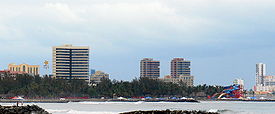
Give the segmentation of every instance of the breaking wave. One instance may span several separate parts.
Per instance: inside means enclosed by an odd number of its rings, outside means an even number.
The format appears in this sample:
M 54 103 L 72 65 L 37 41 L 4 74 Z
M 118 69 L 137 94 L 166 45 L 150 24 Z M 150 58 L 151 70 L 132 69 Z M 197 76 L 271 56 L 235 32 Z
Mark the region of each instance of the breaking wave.
M 81 111 L 69 109 L 67 110 L 60 110 L 50 109 L 46 109 L 46 111 L 50 112 L 48 113 L 57 114 L 119 114 L 116 112 L 94 112 L 90 111 L 92 112 L 86 111 Z

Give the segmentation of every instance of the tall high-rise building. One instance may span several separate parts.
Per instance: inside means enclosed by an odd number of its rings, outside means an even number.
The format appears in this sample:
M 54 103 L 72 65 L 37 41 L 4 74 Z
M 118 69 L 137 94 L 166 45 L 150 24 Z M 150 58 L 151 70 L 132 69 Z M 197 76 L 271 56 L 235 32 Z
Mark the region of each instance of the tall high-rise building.
M 160 61 L 156 61 L 151 58 L 145 58 L 141 60 L 140 63 L 140 77 L 147 77 L 151 79 L 157 79 L 160 75 Z
M 38 65 L 34 65 L 22 64 L 18 65 L 14 64 L 9 64 L 8 67 L 9 70 L 13 72 L 20 72 L 29 74 L 34 75 L 39 75 L 39 70 L 40 66 Z
M 264 86 L 264 77 L 266 74 L 266 65 L 262 63 L 257 63 L 256 66 L 256 85 L 260 85 Z
M 191 63 L 190 61 L 185 61 L 184 58 L 174 58 L 171 62 L 171 77 L 174 78 L 179 78 L 181 76 L 191 76 L 191 71 L 190 67 Z
M 87 46 L 76 46 L 68 45 L 64 45 L 62 46 L 57 46 L 53 47 L 53 77 L 57 79 L 68 79 L 66 80 L 74 79 L 89 80 L 89 47 Z

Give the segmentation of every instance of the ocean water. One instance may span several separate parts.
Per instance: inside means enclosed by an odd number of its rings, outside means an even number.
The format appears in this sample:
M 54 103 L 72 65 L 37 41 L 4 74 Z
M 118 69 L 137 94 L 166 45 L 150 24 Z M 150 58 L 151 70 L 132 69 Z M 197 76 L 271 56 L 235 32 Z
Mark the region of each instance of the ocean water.
M 200 110 L 211 111 L 215 112 L 217 111 L 223 114 L 275 114 L 275 102 L 254 102 L 234 101 L 201 101 L 200 103 L 196 103 L 174 102 L 81 102 L 59 103 L 27 103 L 23 105 L 31 104 L 35 104 L 43 108 L 47 111 L 54 114 L 117 114 L 121 112 L 124 112 L 140 110 L 164 110 L 168 109 L 173 110 Z M 15 104 L 9 103 L 0 103 L 0 105 L 13 105 Z

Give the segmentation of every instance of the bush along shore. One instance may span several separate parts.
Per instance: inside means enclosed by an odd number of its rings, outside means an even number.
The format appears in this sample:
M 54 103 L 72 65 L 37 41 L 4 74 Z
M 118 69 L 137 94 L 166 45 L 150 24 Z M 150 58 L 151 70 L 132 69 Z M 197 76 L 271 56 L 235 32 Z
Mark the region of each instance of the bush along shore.
M 200 111 L 192 110 L 194 111 L 179 110 L 173 110 L 175 111 L 167 110 L 153 110 L 151 111 L 135 111 L 129 112 L 119 113 L 122 114 L 220 114 L 217 112 L 212 112 Z
M 51 114 L 48 112 L 36 105 L 19 106 L 1 106 L 0 104 L 0 113 L 3 114 Z
M 120 97 L 131 98 L 148 97 L 146 96 L 155 97 L 185 97 L 198 99 L 199 98 L 207 98 L 207 96 L 211 96 L 216 93 L 220 93 L 223 89 L 223 87 L 219 86 L 202 85 L 194 86 L 188 86 L 183 82 L 179 82 L 178 84 L 172 83 L 167 83 L 160 80 L 155 80 L 147 78 L 142 78 L 134 79 L 131 81 L 121 81 L 106 79 L 102 79 L 100 83 L 89 84 L 83 80 L 59 80 L 45 76 L 44 77 L 19 74 L 15 76 L 11 75 L 7 73 L 0 77 L 0 98 L 4 99 L 8 99 L 15 96 L 24 96 L 25 99 L 48 99 L 68 97 L 77 97 L 100 98 L 107 98 Z

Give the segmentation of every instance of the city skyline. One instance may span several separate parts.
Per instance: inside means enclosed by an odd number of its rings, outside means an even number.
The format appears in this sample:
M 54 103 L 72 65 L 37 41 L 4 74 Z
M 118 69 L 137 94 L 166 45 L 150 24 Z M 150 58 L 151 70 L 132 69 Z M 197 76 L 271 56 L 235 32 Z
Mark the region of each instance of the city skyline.
M 230 84 L 232 79 L 241 78 L 245 80 L 245 88 L 251 88 L 255 83 L 255 63 L 266 63 L 268 74 L 275 74 L 275 63 L 273 59 L 275 56 L 274 36 L 275 24 L 274 7 L 275 1 L 266 0 L 258 1 L 240 1 L 236 0 L 214 1 L 203 0 L 193 1 L 179 1 L 173 0 L 168 2 L 164 0 L 150 1 L 125 1 L 121 0 L 115 1 L 87 1 L 83 0 L 77 1 L 61 1 L 57 0 L 37 1 L 32 0 L 24 1 L 14 0 L 1 2 L 0 21 L 0 36 L 2 52 L 0 66 L 1 69 L 7 69 L 7 65 L 11 63 L 21 64 L 22 63 L 43 65 L 43 60 L 49 60 L 51 64 L 51 47 L 64 44 L 83 45 L 91 46 L 91 54 L 90 68 L 105 71 L 111 74 L 111 79 L 127 80 L 131 80 L 139 76 L 139 60 L 146 57 L 153 58 L 161 61 L 161 77 L 170 73 L 169 62 L 172 58 L 178 57 L 187 58 L 192 62 L 192 74 L 196 77 L 195 84 L 226 85 Z M 41 73 L 45 74 L 45 70 L 41 68 Z

